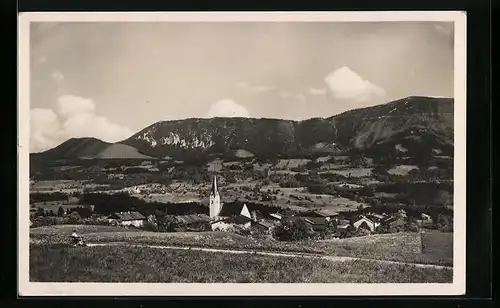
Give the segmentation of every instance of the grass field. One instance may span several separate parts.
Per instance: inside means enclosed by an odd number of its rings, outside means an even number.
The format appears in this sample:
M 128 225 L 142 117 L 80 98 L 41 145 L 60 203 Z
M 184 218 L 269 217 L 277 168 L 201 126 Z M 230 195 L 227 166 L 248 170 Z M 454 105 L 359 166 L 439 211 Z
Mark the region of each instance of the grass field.
M 357 257 L 361 258 L 444 265 L 449 266 L 453 265 L 453 258 L 452 249 L 440 249 L 441 246 L 451 247 L 453 235 L 430 234 L 406 233 L 384 234 L 334 240 L 290 242 L 280 242 L 265 238 L 253 238 L 227 232 L 193 232 L 163 233 L 151 232 L 107 226 L 60 225 L 54 226 L 32 228 L 30 232 L 30 243 L 50 245 L 67 242 L 69 236 L 75 228 L 81 234 L 90 242 L 119 242 L 161 245 L 240 249 L 247 249 L 261 251 L 280 251 L 310 253 L 339 256 Z
M 439 260 L 452 258 L 453 254 L 453 233 L 446 233 L 434 231 L 429 232 L 421 233 L 422 248 L 422 253 L 429 257 L 432 260 Z
M 284 283 L 290 282 L 299 283 L 333 283 L 337 282 L 348 283 L 408 283 L 439 282 L 444 283 L 452 281 L 452 269 L 419 268 L 408 265 L 382 265 L 367 261 L 358 261 L 334 262 L 301 258 L 262 256 L 249 254 L 235 255 L 221 253 L 194 251 L 178 251 L 148 248 L 138 248 L 123 246 L 72 248 L 56 245 L 30 245 L 30 280 L 48 282 L 165 282 L 180 283 L 184 282 L 213 283 L 249 283 L 253 282 Z

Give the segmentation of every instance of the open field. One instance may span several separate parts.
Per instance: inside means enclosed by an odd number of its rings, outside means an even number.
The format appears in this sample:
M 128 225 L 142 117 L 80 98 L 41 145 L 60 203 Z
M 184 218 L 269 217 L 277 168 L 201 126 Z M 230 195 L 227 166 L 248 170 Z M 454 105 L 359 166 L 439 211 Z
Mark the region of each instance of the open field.
M 152 232 L 108 226 L 60 225 L 56 226 L 39 227 L 30 229 L 30 242 L 34 244 L 55 244 L 66 243 L 74 228 L 91 243 L 122 242 L 136 244 L 140 243 L 144 244 L 238 249 L 246 249 L 260 251 L 279 251 L 309 253 L 337 256 L 357 257 L 369 259 L 386 260 L 415 263 L 434 264 L 452 266 L 452 250 L 438 256 L 431 248 L 424 251 L 420 233 L 405 233 L 383 234 L 343 239 L 291 242 L 282 242 L 273 240 L 267 237 L 261 238 L 249 237 L 227 232 L 184 232 L 164 233 Z M 452 240 L 452 236 L 441 236 L 439 242 L 448 242 Z
M 440 260 L 440 259 L 449 258 L 453 256 L 453 233 L 446 233 L 434 231 L 429 231 L 427 232 L 421 233 L 422 249 L 422 253 L 426 255 L 431 259 Z
M 182 251 L 121 246 L 70 248 L 59 245 L 30 245 L 30 281 L 57 282 L 159 282 L 184 283 L 188 282 L 207 283 L 250 283 L 254 282 L 263 283 L 390 283 L 421 283 L 425 282 L 444 283 L 452 281 L 452 269 L 419 268 L 409 265 L 382 265 L 367 261 L 332 262 L 324 260 L 314 260 L 303 258 L 293 258 L 266 256 L 247 254 L 230 254 L 196 251 Z

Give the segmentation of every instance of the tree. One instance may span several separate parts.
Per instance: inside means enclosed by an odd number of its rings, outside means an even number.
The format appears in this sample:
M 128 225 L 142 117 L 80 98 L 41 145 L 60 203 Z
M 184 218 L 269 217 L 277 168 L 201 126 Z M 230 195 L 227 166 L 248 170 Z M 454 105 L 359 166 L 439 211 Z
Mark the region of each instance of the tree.
M 69 220 L 71 223 L 75 223 L 81 220 L 81 218 L 79 214 L 77 213 L 79 212 L 73 211 L 69 216 Z
M 43 208 L 39 207 L 38 206 L 35 216 L 39 217 L 40 216 L 45 216 L 45 212 Z
M 60 217 L 64 215 L 64 210 L 62 206 L 61 205 L 58 209 L 57 216 L 58 216 Z
M 303 220 L 297 220 L 295 221 L 285 221 L 273 229 L 273 236 L 277 239 L 283 241 L 292 241 L 301 240 L 312 237 L 314 233 L 309 225 Z

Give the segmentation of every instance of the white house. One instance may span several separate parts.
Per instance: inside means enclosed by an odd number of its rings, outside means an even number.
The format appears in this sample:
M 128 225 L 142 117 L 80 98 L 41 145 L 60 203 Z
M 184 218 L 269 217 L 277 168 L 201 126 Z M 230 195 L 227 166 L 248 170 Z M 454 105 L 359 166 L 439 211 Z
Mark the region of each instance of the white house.
M 372 232 L 380 225 L 380 222 L 376 222 L 370 219 L 365 216 L 360 216 L 358 219 L 353 222 L 353 226 L 357 229 L 362 228 L 364 228 Z
M 217 231 L 231 231 L 235 229 L 235 228 L 250 229 L 250 228 L 252 224 L 252 219 L 242 215 L 239 216 L 222 218 L 218 220 L 211 223 L 212 230 Z
M 112 215 L 108 216 L 108 222 L 111 223 L 117 223 L 122 226 L 133 226 L 139 228 L 144 226 L 144 222 L 146 221 L 146 217 L 144 217 L 141 213 L 134 211 L 130 212 L 129 210 L 129 212 L 125 212 L 113 213 Z

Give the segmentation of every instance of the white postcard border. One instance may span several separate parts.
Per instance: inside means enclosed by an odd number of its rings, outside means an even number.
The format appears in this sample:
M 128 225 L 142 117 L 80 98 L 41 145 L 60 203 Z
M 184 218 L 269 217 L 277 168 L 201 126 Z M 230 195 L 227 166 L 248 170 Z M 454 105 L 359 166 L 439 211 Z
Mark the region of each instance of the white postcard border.
M 311 296 L 343 295 L 347 296 L 378 295 L 460 295 L 465 293 L 466 184 L 466 12 L 450 11 L 434 12 L 430 11 L 414 12 L 400 12 L 382 11 L 380 12 L 142 12 L 42 12 L 20 13 L 19 18 L 19 28 L 18 43 L 19 48 L 18 67 L 19 72 L 18 105 L 18 228 L 19 232 L 18 245 L 18 291 L 21 296 L 206 296 Z M 29 147 L 30 85 L 29 28 L 30 22 L 51 22 L 79 21 L 84 22 L 154 22 L 192 22 L 196 21 L 211 22 L 240 22 L 244 21 L 347 22 L 393 22 L 412 21 L 455 22 L 454 92 L 454 238 L 453 283 L 445 284 L 313 284 L 268 284 L 254 283 L 250 284 L 146 283 L 38 283 L 29 281 Z

